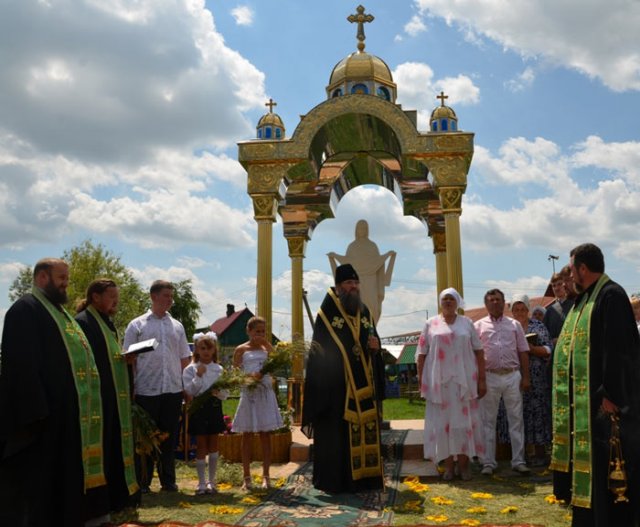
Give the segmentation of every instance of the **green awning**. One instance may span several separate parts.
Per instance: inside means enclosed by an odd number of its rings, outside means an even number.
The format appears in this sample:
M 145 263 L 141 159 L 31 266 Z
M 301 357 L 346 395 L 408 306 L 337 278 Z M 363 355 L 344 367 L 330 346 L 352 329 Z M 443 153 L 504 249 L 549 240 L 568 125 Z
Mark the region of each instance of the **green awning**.
M 415 364 L 415 355 L 417 344 L 413 343 L 414 344 L 405 344 L 405 345 L 401 353 L 396 362 L 396 364 Z

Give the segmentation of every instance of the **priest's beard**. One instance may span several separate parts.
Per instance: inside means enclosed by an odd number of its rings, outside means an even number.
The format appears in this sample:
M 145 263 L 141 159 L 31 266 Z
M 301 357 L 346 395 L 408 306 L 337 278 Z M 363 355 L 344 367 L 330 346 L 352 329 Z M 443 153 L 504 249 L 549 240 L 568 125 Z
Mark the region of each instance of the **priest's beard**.
M 43 287 L 43 291 L 46 296 L 53 304 L 57 305 L 61 305 L 66 303 L 68 299 L 67 295 L 66 290 L 61 290 L 54 285 L 51 281 Z
M 362 311 L 363 305 L 361 301 L 359 292 L 357 291 L 345 292 L 347 291 L 341 291 L 338 296 L 343 307 L 348 314 L 352 316 L 356 315 L 359 309 Z

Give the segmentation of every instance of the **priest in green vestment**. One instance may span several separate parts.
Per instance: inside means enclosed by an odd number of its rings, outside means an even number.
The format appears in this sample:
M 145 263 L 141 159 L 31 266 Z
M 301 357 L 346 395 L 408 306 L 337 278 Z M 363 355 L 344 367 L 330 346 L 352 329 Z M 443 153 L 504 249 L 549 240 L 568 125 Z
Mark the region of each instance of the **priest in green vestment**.
M 76 320 L 83 330 L 91 346 L 100 377 L 104 427 L 103 433 L 105 476 L 107 481 L 106 512 L 117 512 L 134 505 L 139 501 L 138 485 L 136 479 L 134 459 L 134 447 L 131 411 L 131 379 L 129 369 L 121 352 L 121 344 L 115 327 L 111 318 L 116 314 L 119 300 L 119 288 L 112 279 L 95 279 L 89 284 L 85 297 L 77 306 Z
M 335 288 L 330 288 L 317 315 L 306 370 L 302 418 L 302 431 L 313 440 L 313 484 L 317 489 L 333 493 L 380 489 L 384 488 L 377 405 L 384 385 L 381 379 L 383 371 L 379 339 L 369 310 L 360 300 L 358 275 L 350 263 L 336 267 Z
M 0 384 L 0 525 L 10 525 L 83 527 L 94 516 L 87 506 L 87 493 L 105 485 L 102 452 L 102 411 L 99 376 L 88 341 L 73 317 L 62 306 L 67 300 L 66 290 L 69 280 L 69 268 L 64 261 L 57 259 L 42 259 L 34 267 L 34 289 L 15 302 L 5 315 L 2 339 Z
M 550 468 L 554 471 L 554 494 L 572 505 L 572 526 L 577 527 L 638 527 L 640 523 L 639 509 L 640 501 L 640 340 L 629 299 L 624 289 L 604 273 L 604 258 L 600 249 L 592 244 L 581 244 L 570 252 L 571 275 L 578 295 L 564 323 L 554 353 L 552 403 L 553 409 L 553 448 Z M 615 503 L 616 495 L 610 490 L 611 416 L 619 417 L 620 438 L 626 476 L 626 502 Z

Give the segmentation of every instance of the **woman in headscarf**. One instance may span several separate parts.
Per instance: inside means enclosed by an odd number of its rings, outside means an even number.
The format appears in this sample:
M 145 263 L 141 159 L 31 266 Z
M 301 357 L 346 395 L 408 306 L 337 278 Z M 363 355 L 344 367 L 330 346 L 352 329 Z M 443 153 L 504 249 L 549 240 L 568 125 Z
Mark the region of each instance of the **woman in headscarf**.
M 445 471 L 442 478 L 446 481 L 452 480 L 454 475 L 454 456 L 457 460 L 458 472 L 463 480 L 471 480 L 470 457 L 484 455 L 484 443 L 478 399 L 486 394 L 484 355 L 481 342 L 471 320 L 457 313 L 458 308 L 463 308 L 463 300 L 453 287 L 442 291 L 439 298 L 441 309 L 440 314 L 427 320 L 419 340 L 416 353 L 421 395 L 426 399 L 424 438 L 424 457 L 437 463 L 443 460 Z
M 525 444 L 534 450 L 534 457 L 529 460 L 532 467 L 545 466 L 548 462 L 546 451 L 551 442 L 551 392 L 549 370 L 553 345 L 548 332 L 543 323 L 538 320 L 529 317 L 530 307 L 528 295 L 520 294 L 514 296 L 511 305 L 512 317 L 521 324 L 529 342 L 529 365 L 531 389 L 523 394 L 523 410 L 525 433 Z

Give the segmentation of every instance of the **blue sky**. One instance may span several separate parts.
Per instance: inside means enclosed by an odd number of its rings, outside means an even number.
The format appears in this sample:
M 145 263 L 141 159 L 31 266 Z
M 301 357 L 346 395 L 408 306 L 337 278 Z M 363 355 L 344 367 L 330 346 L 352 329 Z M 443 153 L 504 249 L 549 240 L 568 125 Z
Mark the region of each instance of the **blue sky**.
M 223 315 L 227 303 L 255 308 L 256 232 L 243 169 L 237 162 L 237 142 L 251 138 L 271 96 L 290 136 L 303 115 L 326 99 L 325 87 L 333 66 L 356 49 L 355 28 L 345 20 L 358 4 L 344 1 L 236 0 L 9 0 L 0 9 L 0 289 L 0 319 L 9 306 L 6 290 L 21 266 L 62 252 L 88 238 L 113 250 L 146 287 L 156 278 L 191 279 L 203 309 L 202 325 Z M 475 132 L 475 150 L 461 216 L 465 296 L 468 307 L 481 305 L 483 292 L 496 285 L 507 293 L 542 295 L 552 269 L 548 254 L 560 255 L 557 267 L 567 262 L 570 248 L 588 240 L 602 246 L 610 276 L 631 292 L 640 291 L 638 226 L 640 222 L 640 48 L 637 42 L 640 6 L 636 0 L 514 0 L 507 5 L 497 0 L 371 0 L 364 5 L 376 20 L 366 26 L 366 51 L 382 58 L 391 68 L 403 108 L 419 111 L 419 128 L 425 130 L 439 91 L 444 89 L 464 131 Z M 305 257 L 305 286 L 315 312 L 331 279 L 326 252 L 344 253 L 359 219 L 369 220 L 370 235 L 382 251 L 395 250 L 398 254 L 378 330 L 385 336 L 421 329 L 426 310 L 435 314 L 435 271 L 430 238 L 417 219 L 403 217 L 399 201 L 386 190 L 370 187 L 351 190 L 339 203 L 335 219 L 322 222 L 314 232 Z M 274 225 L 274 333 L 290 338 L 290 273 L 281 222 Z

